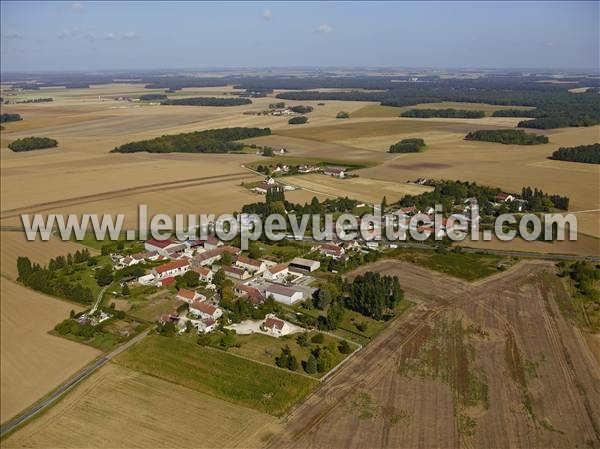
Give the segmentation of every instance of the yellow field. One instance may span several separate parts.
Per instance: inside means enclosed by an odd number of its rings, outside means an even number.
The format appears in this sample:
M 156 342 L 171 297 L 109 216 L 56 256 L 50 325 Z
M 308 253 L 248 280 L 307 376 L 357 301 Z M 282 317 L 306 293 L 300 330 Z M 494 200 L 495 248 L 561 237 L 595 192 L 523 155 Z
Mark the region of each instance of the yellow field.
M 1 390 L 1 421 L 4 422 L 46 394 L 100 354 L 96 349 L 58 337 L 52 336 L 47 333 L 59 322 L 68 317 L 70 310 L 81 311 L 79 307 L 36 292 L 3 278 L 0 283 L 1 295 Z
M 379 204 L 385 195 L 388 203 L 396 202 L 407 194 L 416 195 L 433 190 L 431 187 L 385 181 L 359 177 L 344 179 L 340 179 L 320 174 L 310 174 L 308 175 L 300 175 L 283 178 L 283 182 L 296 186 L 311 192 L 319 193 L 333 197 L 342 197 L 346 196 L 360 201 Z
M 276 418 L 214 398 L 178 385 L 109 363 L 79 386 L 63 400 L 39 418 L 10 436 L 1 444 L 5 448 L 34 447 L 39 448 L 78 448 L 87 447 L 112 449 L 120 447 L 137 448 L 229 448 L 240 447 L 247 448 L 258 447 L 269 435 Z
M 440 102 L 436 103 L 426 103 L 410 106 L 402 107 L 384 106 L 377 104 L 365 106 L 352 114 L 352 118 L 379 117 L 398 117 L 403 112 L 413 109 L 446 109 L 450 108 L 473 111 L 483 111 L 487 116 L 491 116 L 494 111 L 510 109 L 521 109 L 526 110 L 534 108 L 529 107 L 521 107 L 473 103 L 451 102 Z

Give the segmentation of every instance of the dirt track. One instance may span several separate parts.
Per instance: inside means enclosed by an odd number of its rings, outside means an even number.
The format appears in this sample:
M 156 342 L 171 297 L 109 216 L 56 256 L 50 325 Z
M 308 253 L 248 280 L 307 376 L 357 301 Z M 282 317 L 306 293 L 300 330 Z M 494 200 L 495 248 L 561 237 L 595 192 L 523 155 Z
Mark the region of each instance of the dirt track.
M 550 264 L 536 261 L 523 262 L 496 276 L 471 284 L 401 262 L 381 261 L 360 270 L 374 270 L 397 274 L 409 298 L 417 299 L 418 305 L 392 324 L 331 379 L 288 416 L 282 426 L 284 430 L 269 441 L 268 447 L 329 448 L 459 448 L 494 448 L 507 447 L 563 448 L 600 446 L 600 371 L 581 334 L 561 314 L 557 301 L 565 305 L 565 293 Z

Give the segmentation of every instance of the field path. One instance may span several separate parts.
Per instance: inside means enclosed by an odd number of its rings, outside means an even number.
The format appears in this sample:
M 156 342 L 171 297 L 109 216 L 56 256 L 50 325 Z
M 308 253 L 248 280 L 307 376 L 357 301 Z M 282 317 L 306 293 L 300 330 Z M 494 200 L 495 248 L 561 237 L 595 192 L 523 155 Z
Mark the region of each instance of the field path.
M 226 182 L 241 180 L 255 177 L 247 172 L 236 172 L 225 175 L 210 176 L 193 178 L 183 180 L 150 184 L 137 187 L 104 192 L 103 193 L 80 196 L 57 201 L 35 204 L 28 206 L 0 211 L 0 220 L 17 217 L 24 213 L 37 213 L 54 209 L 89 203 L 97 201 L 102 201 L 122 197 L 127 197 L 142 193 L 150 193 L 170 188 L 174 189 Z

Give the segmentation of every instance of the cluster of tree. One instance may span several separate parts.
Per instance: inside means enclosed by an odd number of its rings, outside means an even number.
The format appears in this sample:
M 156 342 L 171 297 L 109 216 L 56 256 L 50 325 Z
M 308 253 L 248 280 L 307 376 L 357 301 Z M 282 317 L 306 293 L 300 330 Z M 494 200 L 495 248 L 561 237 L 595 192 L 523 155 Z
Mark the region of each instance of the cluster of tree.
M 302 361 L 302 366 L 305 372 L 309 374 L 324 373 L 330 370 L 333 366 L 334 362 L 333 355 L 329 349 L 319 346 L 311 350 L 311 351 L 306 361 Z M 297 371 L 300 365 L 297 358 L 292 352 L 288 345 L 282 347 L 280 355 L 275 358 L 276 365 L 281 368 L 288 369 L 292 371 Z M 310 340 L 314 343 L 318 342 L 322 343 L 324 339 L 323 334 L 317 334 Z M 303 338 L 303 344 L 300 346 L 308 346 L 306 336 L 302 335 L 297 338 Z M 343 341 L 349 347 L 348 343 Z M 320 338 L 314 338 L 320 336 Z
M 471 119 L 482 118 L 486 115 L 483 111 L 465 110 L 450 108 L 445 109 L 411 109 L 402 113 L 401 117 L 422 118 L 466 118 Z
M 492 117 L 515 117 L 519 118 L 520 117 L 533 118 L 537 116 L 537 112 L 535 110 L 515 109 L 505 109 L 501 110 L 497 110 L 493 112 Z
M 272 131 L 268 128 L 255 128 L 235 127 L 233 128 L 225 128 L 172 135 L 166 135 L 152 139 L 128 143 L 115 148 L 112 152 L 128 153 L 137 152 L 163 153 L 176 152 L 199 153 L 225 153 L 243 150 L 244 144 L 234 141 L 250 138 L 270 135 Z
M 558 195 L 557 194 L 549 195 L 536 188 L 532 189 L 531 187 L 523 187 L 521 195 L 522 199 L 527 200 L 527 209 L 534 212 L 546 212 L 553 208 L 568 210 L 570 201 L 569 197 Z
M 88 287 L 84 287 L 78 282 L 71 283 L 61 272 L 75 264 L 75 256 L 69 255 L 67 257 L 61 256 L 51 260 L 47 267 L 42 267 L 38 264 L 33 264 L 28 257 L 18 257 L 17 261 L 18 281 L 35 290 L 51 295 L 56 296 L 83 303 L 91 303 L 94 299 L 92 290 Z M 79 258 L 84 257 L 80 251 Z
M 291 350 L 288 345 L 284 345 L 286 346 L 282 347 L 280 355 L 275 358 L 276 365 L 281 368 L 288 369 L 292 371 L 297 371 L 299 367 L 299 363 L 295 355 L 293 355 Z
M 0 123 L 10 122 L 15 121 L 19 121 L 23 118 L 19 115 L 21 114 L 13 113 L 2 113 L 0 116 Z
M 350 118 L 350 114 L 344 111 L 341 111 L 337 113 L 336 118 L 339 119 L 346 119 Z
M 52 102 L 54 98 L 39 98 L 25 99 L 15 100 L 14 103 L 21 104 L 40 103 L 48 102 Z
M 465 136 L 465 140 L 495 142 L 505 144 L 528 145 L 547 144 L 549 140 L 547 136 L 530 133 L 527 133 L 521 130 L 511 129 L 505 129 L 503 130 L 481 130 L 470 132 Z
M 596 144 L 582 145 L 574 147 L 562 147 L 552 153 L 551 159 L 567 161 L 587 163 L 596 164 L 600 164 L 600 143 L 594 143 Z
M 58 143 L 56 140 L 50 138 L 44 137 L 27 137 L 23 138 L 17 139 L 9 144 L 8 148 L 15 152 L 22 152 L 48 148 L 56 147 Z
M 289 108 L 291 111 L 300 114 L 305 114 L 309 113 L 313 111 L 313 107 L 311 106 L 302 105 L 298 105 Z
M 139 100 L 142 101 L 154 101 L 165 100 L 168 98 L 166 94 L 144 94 L 140 96 L 139 95 Z
M 288 120 L 288 124 L 295 125 L 300 124 L 304 124 L 308 122 L 308 118 L 304 116 L 295 116 L 297 117 L 293 117 Z
M 197 106 L 218 106 L 225 107 L 252 104 L 251 100 L 247 98 L 232 98 L 210 97 L 193 97 L 191 98 L 168 99 L 161 102 L 162 105 L 174 105 Z
M 400 141 L 395 144 L 391 145 L 388 151 L 390 153 L 411 153 L 423 151 L 425 149 L 426 145 L 423 139 L 417 138 L 408 138 Z
M 600 301 L 600 292 L 597 287 L 598 283 L 600 280 L 600 265 L 582 261 L 577 261 L 566 268 L 565 272 L 574 282 L 578 294 L 579 294 L 588 299 L 598 302 Z
M 57 333 L 63 336 L 70 335 L 81 338 L 87 340 L 93 337 L 96 333 L 95 327 L 88 323 L 80 323 L 75 320 L 68 318 L 57 324 L 54 329 Z
M 349 295 L 346 299 L 346 307 L 362 314 L 378 320 L 382 319 L 387 315 L 389 311 L 394 309 L 398 301 L 402 300 L 404 296 L 397 277 L 386 276 L 382 276 L 378 273 L 368 272 L 363 275 L 357 276 L 350 284 L 348 290 Z

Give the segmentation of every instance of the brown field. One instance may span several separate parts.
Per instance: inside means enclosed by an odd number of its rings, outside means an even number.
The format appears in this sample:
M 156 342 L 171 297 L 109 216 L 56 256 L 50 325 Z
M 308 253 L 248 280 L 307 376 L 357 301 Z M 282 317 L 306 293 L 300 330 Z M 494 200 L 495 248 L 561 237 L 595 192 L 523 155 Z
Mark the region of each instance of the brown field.
M 371 270 L 398 275 L 409 299 L 416 299 L 419 304 L 398 319 L 285 419 L 286 426 L 268 442 L 268 447 L 329 448 L 370 448 L 379 447 L 410 448 L 585 447 L 600 444 L 600 403 L 596 399 L 600 393 L 599 367 L 580 332 L 562 315 L 559 307 L 568 309 L 568 298 L 550 263 L 523 262 L 501 274 L 470 284 L 397 261 L 381 261 L 361 268 L 360 272 Z
M 359 177 L 355 178 L 340 179 L 320 174 L 310 174 L 287 177 L 283 179 L 285 183 L 300 187 L 307 191 L 313 192 L 335 197 L 341 197 L 348 196 L 357 200 L 370 203 L 379 203 L 385 195 L 388 202 L 396 202 L 407 194 L 414 195 L 433 190 L 432 188 L 425 186 L 398 183 L 386 181 L 380 181 L 372 179 Z
M 379 117 L 398 117 L 402 113 L 408 110 L 415 109 L 446 109 L 450 108 L 473 111 L 483 111 L 487 116 L 491 116 L 494 111 L 510 109 L 519 109 L 528 110 L 534 108 L 528 107 L 520 107 L 496 105 L 476 103 L 446 102 L 441 102 L 437 103 L 426 103 L 410 106 L 403 107 L 383 106 L 378 104 L 365 106 L 352 114 L 352 118 Z
M 0 422 L 4 422 L 45 395 L 101 353 L 90 347 L 47 334 L 56 324 L 69 316 L 70 310 L 81 311 L 80 307 L 36 292 L 3 278 L 1 282 L 1 385 L 2 389 Z
M 41 448 L 116 448 L 120 447 L 137 448 L 211 448 L 258 447 L 276 418 L 250 409 L 238 406 L 163 380 L 110 363 L 80 385 L 62 401 L 42 416 L 25 427 L 17 431 L 1 443 L 4 448 L 32 447 Z

